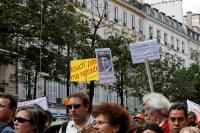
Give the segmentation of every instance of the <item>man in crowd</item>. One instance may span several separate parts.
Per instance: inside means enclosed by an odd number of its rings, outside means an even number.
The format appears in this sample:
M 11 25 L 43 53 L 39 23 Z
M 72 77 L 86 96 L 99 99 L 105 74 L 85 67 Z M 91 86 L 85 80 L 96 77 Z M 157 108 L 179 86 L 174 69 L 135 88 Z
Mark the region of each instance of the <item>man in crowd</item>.
M 99 56 L 101 65 L 100 72 L 102 72 L 107 73 L 112 72 L 112 68 L 110 59 L 109 54 L 105 54 L 107 55 L 101 55 L 100 58 Z
M 0 94 L 0 123 L 1 121 L 0 126 L 0 132 L 2 133 L 6 132 L 4 133 L 14 133 L 13 126 L 13 117 L 14 117 L 17 106 L 17 103 L 16 98 L 11 95 L 7 94 Z
M 87 95 L 83 93 L 78 92 L 76 93 L 72 93 L 68 98 L 69 101 L 67 107 L 69 111 L 69 116 L 70 114 L 71 119 L 66 126 L 67 127 L 62 126 L 59 132 L 60 133 L 64 133 L 62 132 L 69 133 L 76 133 L 80 132 L 83 128 L 84 127 L 88 125 L 88 124 L 92 124 L 94 121 L 94 119 L 90 117 L 88 113 L 89 105 L 89 99 Z
M 188 113 L 188 126 L 196 126 L 196 114 L 194 112 L 190 111 Z
M 186 127 L 188 123 L 187 118 L 187 112 L 186 108 L 182 105 L 178 104 L 175 104 L 171 106 L 169 110 L 169 127 L 170 133 L 179 133 L 182 128 Z
M 170 103 L 168 99 L 164 96 L 162 94 L 156 93 L 150 93 L 145 95 L 144 95 L 143 99 L 145 111 L 145 121 L 148 123 L 155 123 L 159 125 L 163 129 L 164 133 L 169 133 L 168 119 L 168 111 L 170 107 Z

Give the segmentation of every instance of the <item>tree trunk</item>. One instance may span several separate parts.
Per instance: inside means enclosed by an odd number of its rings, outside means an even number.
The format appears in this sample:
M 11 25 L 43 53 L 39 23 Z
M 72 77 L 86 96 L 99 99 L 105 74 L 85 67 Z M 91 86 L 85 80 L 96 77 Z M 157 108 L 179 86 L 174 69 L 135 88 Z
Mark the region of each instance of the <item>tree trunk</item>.
M 37 81 L 38 71 L 38 67 L 36 66 L 35 70 L 35 74 L 34 87 L 34 97 L 32 98 L 36 99 L 37 87 Z
M 90 89 L 89 94 L 89 98 L 90 102 L 89 113 L 91 113 L 92 109 L 93 100 L 94 94 L 94 81 L 90 81 L 89 91 Z
M 27 75 L 28 77 L 27 81 L 28 79 L 28 92 L 27 97 L 28 99 L 32 99 L 31 96 L 31 75 L 28 71 Z

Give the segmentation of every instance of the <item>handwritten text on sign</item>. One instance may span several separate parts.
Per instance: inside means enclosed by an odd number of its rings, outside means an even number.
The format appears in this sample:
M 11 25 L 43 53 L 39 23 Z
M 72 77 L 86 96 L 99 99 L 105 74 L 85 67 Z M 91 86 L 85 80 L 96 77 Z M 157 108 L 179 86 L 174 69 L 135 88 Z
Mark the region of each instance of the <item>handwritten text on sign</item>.
M 78 81 L 93 81 L 98 80 L 98 78 L 97 63 L 96 58 L 91 58 L 91 59 L 75 60 L 71 61 L 70 64 L 70 80 L 71 82 Z
M 145 60 L 145 59 L 149 61 L 153 60 L 160 59 L 159 47 L 157 43 L 157 40 L 147 40 L 149 41 L 140 42 L 132 44 L 130 44 L 130 48 L 132 60 L 133 64 L 140 63 L 144 62 Z

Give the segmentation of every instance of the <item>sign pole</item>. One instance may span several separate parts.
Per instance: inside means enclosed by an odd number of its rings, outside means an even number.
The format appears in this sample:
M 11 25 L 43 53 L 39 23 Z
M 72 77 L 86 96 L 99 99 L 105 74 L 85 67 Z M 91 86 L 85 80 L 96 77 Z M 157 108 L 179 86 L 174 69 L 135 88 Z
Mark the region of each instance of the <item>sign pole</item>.
M 152 79 L 149 67 L 148 61 L 149 60 L 145 59 L 145 65 L 146 69 L 149 82 L 151 93 L 153 93 L 154 92 Z

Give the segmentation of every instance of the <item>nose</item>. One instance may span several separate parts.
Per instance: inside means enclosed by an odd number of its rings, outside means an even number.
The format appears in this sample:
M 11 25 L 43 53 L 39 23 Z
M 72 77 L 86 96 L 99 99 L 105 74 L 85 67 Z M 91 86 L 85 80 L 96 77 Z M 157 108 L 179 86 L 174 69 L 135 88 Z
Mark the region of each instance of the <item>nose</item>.
M 176 119 L 174 123 L 174 125 L 177 125 L 175 126 L 179 125 L 179 123 L 177 119 Z
M 95 124 L 94 127 L 95 130 L 98 130 L 99 129 L 98 124 Z

